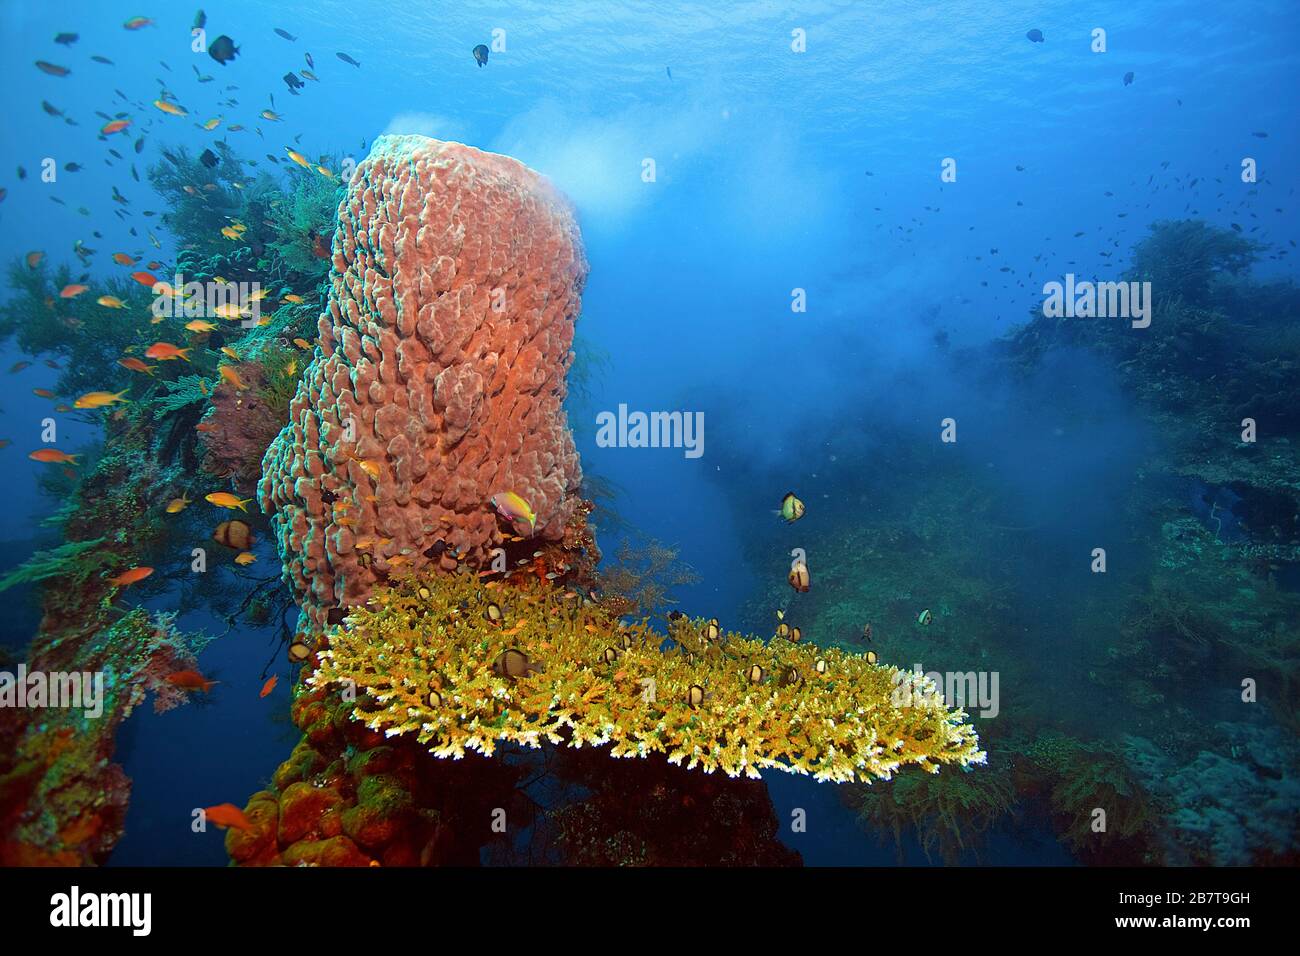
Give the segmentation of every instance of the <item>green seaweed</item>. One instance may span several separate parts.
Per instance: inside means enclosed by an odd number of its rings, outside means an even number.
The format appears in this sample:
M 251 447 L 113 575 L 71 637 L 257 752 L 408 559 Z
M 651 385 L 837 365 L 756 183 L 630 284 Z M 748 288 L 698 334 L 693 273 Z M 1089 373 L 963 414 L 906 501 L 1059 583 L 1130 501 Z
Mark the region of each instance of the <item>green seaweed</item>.
M 0 579 L 0 593 L 20 584 L 27 584 L 59 577 L 69 586 L 77 586 L 110 564 L 108 556 L 101 548 L 107 539 L 101 538 L 79 541 L 69 541 L 50 549 L 36 552 L 22 564 Z
M 165 381 L 161 383 L 166 392 L 157 397 L 153 404 L 153 414 L 155 418 L 161 418 L 197 403 L 206 403 L 210 396 L 210 388 L 204 378 L 198 375 L 186 375 L 174 381 Z
M 912 771 L 901 773 L 891 781 L 868 786 L 852 785 L 845 788 L 847 802 L 857 806 L 860 824 L 892 835 L 901 861 L 906 835 L 915 835 L 927 860 L 932 861 L 936 855 L 946 864 L 956 864 L 964 853 L 977 850 L 985 833 L 1014 810 L 1018 799 L 1006 763 L 990 756 L 990 765 L 976 772 L 945 772 L 933 774 Z

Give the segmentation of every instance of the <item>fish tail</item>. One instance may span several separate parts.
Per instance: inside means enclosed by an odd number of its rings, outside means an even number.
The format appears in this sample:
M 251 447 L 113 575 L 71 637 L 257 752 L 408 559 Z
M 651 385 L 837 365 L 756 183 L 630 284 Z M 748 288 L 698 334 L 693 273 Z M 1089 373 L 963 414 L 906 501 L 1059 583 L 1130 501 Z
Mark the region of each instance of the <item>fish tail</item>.
M 191 361 L 188 354 L 191 350 L 189 347 L 184 349 L 178 350 L 178 355 L 187 362 Z
M 253 499 L 249 498 L 247 499 L 237 500 L 237 505 L 240 509 L 242 511 L 246 513 L 248 509 L 244 506 Z
M 121 391 L 117 393 L 114 393 L 113 398 L 119 401 L 129 401 L 129 399 L 123 398 L 130 389 L 128 388 Z

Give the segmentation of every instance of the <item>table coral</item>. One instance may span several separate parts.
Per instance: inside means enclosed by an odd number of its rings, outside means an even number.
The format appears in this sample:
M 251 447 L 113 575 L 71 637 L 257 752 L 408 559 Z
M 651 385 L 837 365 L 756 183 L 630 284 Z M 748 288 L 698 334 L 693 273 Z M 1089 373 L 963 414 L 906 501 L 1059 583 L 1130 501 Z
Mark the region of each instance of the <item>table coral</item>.
M 536 540 L 562 541 L 579 504 L 580 467 L 562 406 L 574 327 L 587 265 L 571 209 L 543 178 L 512 159 L 418 136 L 381 137 L 355 173 L 339 208 L 327 310 L 319 319 L 320 347 L 291 404 L 289 422 L 266 452 L 258 502 L 273 519 L 287 578 L 303 600 L 304 615 L 317 629 L 326 625 L 330 608 L 358 604 L 393 572 L 457 558 L 484 562 L 505 531 L 487 505 L 489 496 L 506 490 L 520 494 L 537 514 Z
M 820 781 L 888 779 L 901 767 L 913 764 L 936 774 L 944 764 L 965 767 L 985 760 L 963 711 L 948 709 L 927 679 L 841 651 L 777 640 L 770 643 L 728 632 L 708 641 L 709 622 L 679 618 L 672 623 L 670 649 L 645 620 L 630 625 L 572 591 L 561 592 L 543 582 L 505 589 L 464 573 L 412 575 L 374 592 L 368 606 L 354 609 L 343 627 L 332 630 L 308 684 L 337 690 L 356 702 L 353 716 L 389 736 L 412 734 L 437 757 L 461 758 L 470 750 L 492 755 L 501 740 L 538 748 L 544 742 L 575 747 L 608 745 L 614 758 L 664 753 L 671 764 L 757 778 L 768 768 L 810 775 Z M 904 707 L 895 698 L 899 680 L 911 685 L 911 702 Z M 502 664 L 509 653 L 524 661 L 519 668 Z

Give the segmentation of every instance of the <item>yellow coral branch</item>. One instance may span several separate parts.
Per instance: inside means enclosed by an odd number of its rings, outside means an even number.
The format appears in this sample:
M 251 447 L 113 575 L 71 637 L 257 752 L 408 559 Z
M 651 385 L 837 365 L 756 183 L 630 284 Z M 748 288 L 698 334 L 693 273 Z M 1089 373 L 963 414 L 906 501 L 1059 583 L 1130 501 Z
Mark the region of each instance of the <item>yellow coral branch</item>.
M 945 763 L 964 767 L 985 762 L 975 731 L 961 710 L 948 710 L 931 688 L 915 688 L 909 707 L 895 704 L 895 683 L 913 676 L 838 649 L 726 634 L 710 642 L 705 621 L 680 619 L 670 626 L 675 646 L 661 650 L 663 639 L 645 620 L 628 625 L 603 608 L 541 584 L 510 592 L 464 574 L 409 577 L 375 593 L 367 607 L 353 609 L 345 625 L 331 632 L 310 684 L 350 686 L 357 690 L 356 718 L 389 735 L 413 733 L 436 756 L 460 759 L 468 749 L 490 755 L 502 739 L 537 748 L 544 741 L 576 747 L 611 745 L 611 756 L 628 757 L 664 753 L 672 764 L 758 778 L 765 768 L 808 774 L 821 781 L 889 779 L 900 767 L 911 764 L 936 773 Z M 496 602 L 516 624 L 507 630 L 493 622 L 486 609 Z

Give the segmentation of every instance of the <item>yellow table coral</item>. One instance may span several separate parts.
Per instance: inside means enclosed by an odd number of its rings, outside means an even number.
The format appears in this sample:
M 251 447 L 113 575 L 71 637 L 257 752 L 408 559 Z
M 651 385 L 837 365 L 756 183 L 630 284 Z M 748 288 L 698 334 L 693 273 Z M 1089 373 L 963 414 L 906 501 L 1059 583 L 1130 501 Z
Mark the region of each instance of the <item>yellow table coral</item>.
M 491 755 L 500 739 L 539 748 L 543 740 L 575 747 L 609 745 L 614 758 L 664 753 L 669 762 L 758 778 L 764 767 L 811 775 L 820 782 L 887 779 L 908 763 L 936 773 L 943 764 L 983 764 L 976 733 L 960 709 L 948 709 L 925 679 L 842 651 L 775 639 L 769 643 L 683 618 L 670 623 L 674 646 L 661 650 L 665 638 L 644 620 L 629 625 L 580 595 L 539 584 L 523 588 L 485 583 L 470 573 L 411 577 L 375 592 L 367 607 L 353 609 L 344 625 L 331 631 L 309 683 L 357 695 L 354 717 L 389 735 L 412 734 L 437 757 L 461 758 L 467 749 Z M 895 695 L 899 680 L 912 684 L 910 695 Z

